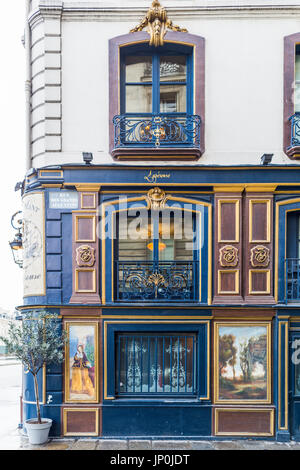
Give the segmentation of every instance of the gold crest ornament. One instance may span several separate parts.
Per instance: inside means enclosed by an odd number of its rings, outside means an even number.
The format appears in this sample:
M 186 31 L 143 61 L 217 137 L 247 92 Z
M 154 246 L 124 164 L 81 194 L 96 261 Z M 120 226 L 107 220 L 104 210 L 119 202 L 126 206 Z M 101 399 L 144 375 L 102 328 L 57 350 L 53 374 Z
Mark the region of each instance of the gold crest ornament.
M 238 249 L 235 247 L 231 245 L 227 245 L 222 247 L 219 251 L 219 262 L 222 267 L 233 267 L 237 266 L 238 262 Z
M 78 266 L 88 266 L 90 267 L 94 265 L 95 261 L 95 252 L 94 248 L 93 248 L 88 245 L 80 245 L 76 250 L 76 261 Z
M 148 204 L 147 209 L 151 209 L 156 210 L 163 209 L 167 200 L 167 197 L 165 193 L 161 188 L 157 187 L 150 189 L 147 194 L 147 202 Z
M 268 267 L 268 266 L 270 262 L 270 249 L 262 245 L 257 245 L 251 249 L 251 256 L 250 260 L 252 267 Z
M 167 29 L 180 32 L 187 32 L 187 29 L 174 25 L 172 21 L 168 17 L 165 8 L 161 6 L 159 1 L 154 0 L 151 6 L 146 15 L 140 23 L 140 24 L 131 30 L 130 29 L 131 34 L 132 32 L 142 31 L 145 27 L 150 36 L 150 40 L 149 45 L 157 47 L 159 46 L 163 46 L 164 42 L 164 38 L 167 31 Z

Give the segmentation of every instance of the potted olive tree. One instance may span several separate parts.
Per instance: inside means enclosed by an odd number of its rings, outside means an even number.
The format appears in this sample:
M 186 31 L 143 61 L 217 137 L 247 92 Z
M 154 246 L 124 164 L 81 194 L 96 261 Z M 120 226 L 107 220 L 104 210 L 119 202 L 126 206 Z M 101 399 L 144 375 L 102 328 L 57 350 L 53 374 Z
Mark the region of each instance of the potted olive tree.
M 21 325 L 17 325 L 12 322 L 9 325 L 9 329 L 6 337 L 0 337 L 7 348 L 8 352 L 12 354 L 23 363 L 26 372 L 31 373 L 33 377 L 36 402 L 36 412 L 37 418 L 26 420 L 25 423 L 26 430 L 31 444 L 41 444 L 47 442 L 50 429 L 52 424 L 52 420 L 48 418 L 42 418 L 41 413 L 39 397 L 38 374 L 43 367 L 50 364 L 58 364 L 62 362 L 64 358 L 64 345 L 66 341 L 66 334 L 61 328 L 60 322 L 58 320 L 58 315 L 51 312 L 30 310 L 26 312 L 23 316 Z

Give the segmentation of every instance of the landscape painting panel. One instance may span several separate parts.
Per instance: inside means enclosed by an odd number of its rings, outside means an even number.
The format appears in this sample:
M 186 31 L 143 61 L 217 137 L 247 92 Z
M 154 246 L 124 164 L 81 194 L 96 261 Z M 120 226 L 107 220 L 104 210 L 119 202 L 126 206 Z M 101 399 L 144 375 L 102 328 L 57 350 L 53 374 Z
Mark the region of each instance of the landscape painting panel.
M 267 326 L 219 326 L 219 355 L 218 359 L 219 375 L 219 400 L 242 400 L 266 401 L 268 397 L 268 331 Z
M 96 355 L 95 346 L 95 325 L 70 325 L 69 330 L 69 359 L 69 399 L 73 401 L 96 401 L 95 368 L 95 359 Z

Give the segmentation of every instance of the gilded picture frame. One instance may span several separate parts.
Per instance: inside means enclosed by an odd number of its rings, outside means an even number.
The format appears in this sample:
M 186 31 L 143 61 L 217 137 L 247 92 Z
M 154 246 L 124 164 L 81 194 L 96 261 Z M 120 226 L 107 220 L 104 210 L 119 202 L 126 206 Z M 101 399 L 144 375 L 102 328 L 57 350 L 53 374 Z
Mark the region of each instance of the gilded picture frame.
M 98 338 L 98 322 L 88 321 L 70 321 L 66 320 L 65 324 L 68 340 L 65 347 L 65 372 L 64 377 L 65 403 L 99 403 L 99 361 Z
M 271 322 L 216 322 L 214 325 L 214 349 L 215 353 L 214 362 L 214 404 L 271 404 Z

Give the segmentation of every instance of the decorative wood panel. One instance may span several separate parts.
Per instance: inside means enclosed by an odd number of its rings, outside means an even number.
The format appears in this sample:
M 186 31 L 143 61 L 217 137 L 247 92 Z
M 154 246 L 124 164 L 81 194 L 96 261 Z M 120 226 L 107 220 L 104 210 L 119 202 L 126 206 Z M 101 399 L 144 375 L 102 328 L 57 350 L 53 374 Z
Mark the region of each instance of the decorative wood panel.
M 70 303 L 80 303 L 87 304 L 100 303 L 99 286 L 99 252 L 97 234 L 97 223 L 98 219 L 97 215 L 98 191 L 87 191 L 86 188 L 78 188 L 80 191 L 80 210 L 73 212 L 73 239 L 72 243 L 73 247 L 73 294 Z
M 270 294 L 270 270 L 258 270 L 250 269 L 249 272 L 249 293 L 253 295 L 262 294 L 266 294 L 266 295 Z
M 239 291 L 239 271 L 237 270 L 219 270 L 218 273 L 218 293 L 223 294 L 237 294 Z
M 241 294 L 241 270 L 242 242 L 241 237 L 242 233 L 241 228 L 241 217 L 242 201 L 241 188 L 236 192 L 217 193 L 215 197 L 215 284 L 215 288 L 214 303 L 241 303 L 242 299 Z
M 247 192 L 245 204 L 245 230 L 244 277 L 245 303 L 274 303 L 273 292 L 273 245 L 272 241 L 273 233 L 273 195 L 269 193 L 253 193 Z
M 81 208 L 84 209 L 96 209 L 97 207 L 97 194 L 95 193 L 86 193 L 82 192 L 81 195 Z
M 248 436 L 274 436 L 274 409 L 262 409 L 254 408 L 250 409 L 240 408 L 214 408 L 214 435 L 219 436 L 233 435 Z
M 99 436 L 99 418 L 100 408 L 73 408 L 63 408 L 63 436 Z
M 270 221 L 271 223 L 270 215 L 270 211 L 271 199 L 249 199 L 249 242 L 254 243 L 262 242 L 269 243 L 270 241 Z

